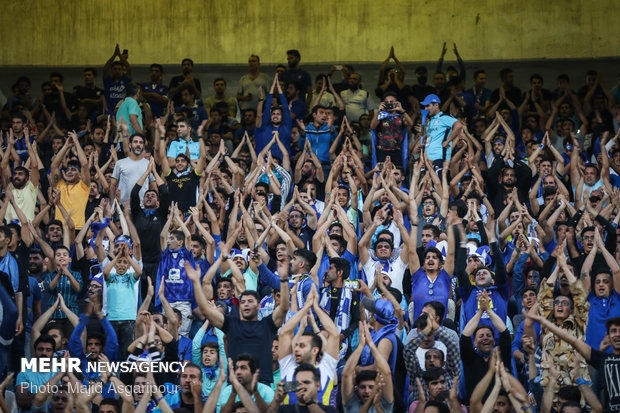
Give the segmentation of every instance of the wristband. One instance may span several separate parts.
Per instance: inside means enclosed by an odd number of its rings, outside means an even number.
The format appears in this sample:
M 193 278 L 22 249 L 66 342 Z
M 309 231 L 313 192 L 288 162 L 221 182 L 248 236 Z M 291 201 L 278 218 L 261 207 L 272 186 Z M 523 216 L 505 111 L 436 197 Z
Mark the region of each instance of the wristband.
M 531 405 L 526 405 L 528 406 L 523 406 L 520 408 L 524 411 L 526 411 L 532 407 Z
M 280 283 L 284 283 L 288 282 L 288 279 L 280 279 Z
M 544 147 L 543 143 L 542 145 L 541 143 L 539 146 L 540 149 L 543 149 Z
M 583 377 L 580 377 L 576 379 L 576 382 L 578 386 L 585 385 L 583 384 L 591 386 L 592 382 L 590 381 L 585 380 Z
M 154 401 L 158 404 L 163 398 L 164 400 L 164 396 L 163 396 L 159 398 Z
M 306 405 L 307 406 L 318 403 L 314 400 L 311 400 L 307 402 Z

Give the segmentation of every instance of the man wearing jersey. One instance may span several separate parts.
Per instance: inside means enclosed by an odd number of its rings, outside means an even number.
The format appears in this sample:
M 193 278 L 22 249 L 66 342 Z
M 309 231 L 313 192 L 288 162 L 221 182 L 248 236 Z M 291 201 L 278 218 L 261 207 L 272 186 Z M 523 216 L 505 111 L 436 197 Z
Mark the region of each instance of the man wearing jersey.
M 425 150 L 428 157 L 433 163 L 436 170 L 442 169 L 443 160 L 450 160 L 451 156 L 452 140 L 458 136 L 463 129 L 463 124 L 457 121 L 457 119 L 449 115 L 443 113 L 440 109 L 440 100 L 438 96 L 434 94 L 430 94 L 419 104 L 429 112 L 426 124 Z
M 321 378 L 318 394 L 318 404 L 329 405 L 330 397 L 334 385 L 333 381 L 338 361 L 339 343 L 339 333 L 338 329 L 329 316 L 319 305 L 317 290 L 313 287 L 302 309 L 293 315 L 282 327 L 279 334 L 279 359 L 280 373 L 285 382 L 295 380 L 295 370 L 300 364 L 305 363 L 316 366 L 320 373 Z M 316 333 L 306 332 L 297 339 L 293 349 L 293 339 L 296 327 L 301 320 L 309 314 L 312 316 L 311 307 L 317 315 L 323 327 L 329 335 L 325 347 L 322 351 L 322 341 Z M 284 400 L 283 405 L 297 404 L 296 394 L 291 392 Z M 317 363 L 317 359 L 322 352 L 321 361 Z
M 189 262 L 193 268 L 195 264 L 192 253 L 185 247 L 191 243 L 191 234 L 180 217 L 177 204 L 173 202 L 169 218 L 163 228 L 160 237 L 162 256 L 158 271 L 155 290 L 159 292 L 159 284 L 165 282 L 164 295 L 172 307 L 180 311 L 182 315 L 182 319 L 178 334 L 188 337 L 191 323 L 189 317 L 192 313 L 192 305 L 194 301 L 194 290 L 192 282 L 187 276 L 184 263 Z M 161 311 L 161 300 L 156 296 L 155 304 L 156 310 Z M 176 223 L 180 230 L 169 231 L 172 221 Z

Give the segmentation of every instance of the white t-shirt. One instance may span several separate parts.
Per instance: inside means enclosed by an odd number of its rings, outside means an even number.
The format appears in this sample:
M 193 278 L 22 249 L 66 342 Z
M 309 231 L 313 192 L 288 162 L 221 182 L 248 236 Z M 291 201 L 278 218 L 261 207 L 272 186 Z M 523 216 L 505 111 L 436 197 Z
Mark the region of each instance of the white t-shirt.
M 112 178 L 118 179 L 118 188 L 120 188 L 121 198 L 121 203 L 124 204 L 130 197 L 132 189 L 148 168 L 149 162 L 145 157 L 139 160 L 133 160 L 128 157 L 118 161 L 115 165 L 112 175 Z M 150 175 L 143 185 L 140 191 L 140 199 L 142 200 L 144 194 L 147 190 L 150 182 L 154 180 L 154 176 Z
M 404 273 L 407 267 L 407 266 L 402 260 L 400 256 L 397 259 L 389 263 L 389 269 L 386 271 L 392 281 L 392 286 L 402 293 L 403 291 L 402 285 Z M 381 262 L 371 258 L 367 262 L 363 264 L 363 269 L 367 279 L 367 284 L 370 285 L 374 282 L 377 266 L 384 266 Z
M 323 394 L 325 397 L 329 397 L 330 389 L 333 388 L 333 383 L 336 372 L 338 361 L 328 354 L 327 353 L 323 353 L 321 360 L 317 366 L 316 366 L 320 373 L 320 384 L 319 393 Z M 279 364 L 281 377 L 285 382 L 294 380 L 295 369 L 299 366 L 293 354 L 289 354 L 279 361 Z M 326 405 L 329 404 L 329 399 L 326 404 L 322 399 L 318 402 Z M 285 405 L 287 402 L 288 396 L 285 400 Z

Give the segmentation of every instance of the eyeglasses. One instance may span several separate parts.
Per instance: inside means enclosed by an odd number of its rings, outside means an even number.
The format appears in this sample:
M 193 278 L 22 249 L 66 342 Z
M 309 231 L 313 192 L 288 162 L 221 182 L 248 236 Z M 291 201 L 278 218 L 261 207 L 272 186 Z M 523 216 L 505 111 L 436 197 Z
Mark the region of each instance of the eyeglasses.
M 436 203 L 432 202 L 428 201 L 430 202 L 425 202 L 421 205 L 426 206 L 434 206 L 435 204 Z
M 570 301 L 566 300 L 560 300 L 556 299 L 555 301 L 554 299 L 554 306 L 559 306 L 570 307 L 571 305 Z
M 62 400 L 64 402 L 68 402 L 68 398 L 67 397 L 53 396 L 53 401 L 58 401 Z
M 428 288 L 429 288 L 428 292 L 428 296 L 429 294 L 430 296 L 434 295 L 434 282 L 430 282 Z
M 78 171 L 78 168 L 74 167 L 68 167 L 64 170 L 67 172 L 72 171 Z
M 289 218 L 294 218 L 301 219 L 303 216 L 299 214 L 291 214 L 290 213 Z
M 582 239 L 585 240 L 594 240 L 595 238 L 595 236 L 583 236 Z

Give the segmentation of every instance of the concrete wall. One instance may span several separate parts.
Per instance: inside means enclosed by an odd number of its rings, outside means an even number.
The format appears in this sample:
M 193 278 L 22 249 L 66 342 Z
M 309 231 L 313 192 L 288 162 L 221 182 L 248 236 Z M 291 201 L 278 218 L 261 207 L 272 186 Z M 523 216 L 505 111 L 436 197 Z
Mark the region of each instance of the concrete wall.
M 395 45 L 397 56 L 404 61 L 431 61 L 437 59 L 442 43 L 456 41 L 462 56 L 468 60 L 586 58 L 618 56 L 620 27 L 614 20 L 618 15 L 619 0 L 547 0 L 450 0 L 438 1 L 416 0 L 357 1 L 309 0 L 133 0 L 25 0 L 21 2 L 3 1 L 0 16 L 0 65 L 68 66 L 101 65 L 112 53 L 116 42 L 130 51 L 130 62 L 137 64 L 159 63 L 178 64 L 183 57 L 192 57 L 196 63 L 244 63 L 250 53 L 258 54 L 265 63 L 285 62 L 285 49 L 296 48 L 302 52 L 302 62 L 377 62 L 386 58 L 390 45 Z M 451 49 L 447 57 L 452 60 Z

